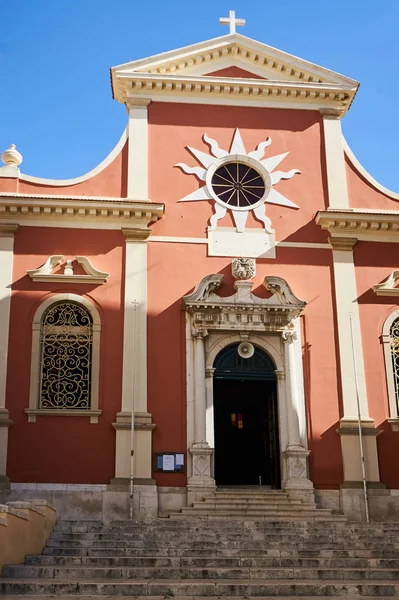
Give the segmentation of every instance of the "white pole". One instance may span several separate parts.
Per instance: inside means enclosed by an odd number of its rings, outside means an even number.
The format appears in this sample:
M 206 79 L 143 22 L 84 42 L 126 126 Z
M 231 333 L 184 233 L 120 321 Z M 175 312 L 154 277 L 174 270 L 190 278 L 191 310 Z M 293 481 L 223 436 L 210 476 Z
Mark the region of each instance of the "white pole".
M 352 319 L 353 315 L 349 314 L 351 334 L 352 349 L 353 355 L 354 370 L 355 376 L 355 382 L 357 402 L 358 418 L 359 437 L 361 460 L 362 473 L 364 496 L 365 504 L 366 520 L 368 524 L 370 522 L 369 509 L 367 486 L 366 474 L 365 459 L 363 438 L 361 420 L 361 413 L 359 393 L 358 385 L 357 368 L 356 355 L 354 341 L 353 321 Z
M 134 390 L 136 386 L 136 371 L 135 367 L 136 343 L 137 317 L 137 311 L 138 303 L 135 299 L 132 303 L 133 305 L 133 349 L 132 358 L 133 380 L 133 399 L 131 411 L 131 440 L 130 463 L 130 519 L 132 520 L 134 516 L 133 488 L 134 476 L 134 411 L 135 397 Z

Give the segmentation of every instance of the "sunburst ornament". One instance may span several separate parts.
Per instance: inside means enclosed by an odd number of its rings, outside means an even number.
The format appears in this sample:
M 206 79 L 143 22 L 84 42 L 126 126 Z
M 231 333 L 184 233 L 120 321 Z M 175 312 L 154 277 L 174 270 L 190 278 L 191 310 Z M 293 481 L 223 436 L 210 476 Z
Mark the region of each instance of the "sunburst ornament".
M 190 167 L 182 163 L 175 164 L 187 174 L 193 174 L 200 180 L 206 182 L 204 186 L 184 197 L 180 201 L 214 200 L 215 213 L 210 220 L 209 232 L 217 227 L 217 222 L 225 216 L 227 210 L 231 210 L 236 227 L 238 232 L 243 232 L 245 227 L 249 211 L 252 210 L 256 218 L 262 222 L 267 233 L 272 233 L 270 218 L 266 216 L 266 203 L 275 204 L 298 209 L 298 206 L 273 188 L 281 179 L 289 179 L 301 171 L 293 169 L 288 172 L 273 171 L 288 154 L 287 152 L 264 159 L 265 150 L 272 142 L 270 137 L 260 143 L 254 151 L 246 152 L 239 130 L 236 128 L 229 152 L 218 147 L 218 143 L 204 134 L 203 139 L 210 149 L 209 154 L 188 146 L 187 148 L 201 166 Z

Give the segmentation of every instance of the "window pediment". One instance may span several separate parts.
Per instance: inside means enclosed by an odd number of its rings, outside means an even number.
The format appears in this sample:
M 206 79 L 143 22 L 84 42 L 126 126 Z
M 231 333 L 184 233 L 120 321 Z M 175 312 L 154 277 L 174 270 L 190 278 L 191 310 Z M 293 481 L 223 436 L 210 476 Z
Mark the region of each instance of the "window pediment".
M 66 260 L 64 267 L 63 273 L 53 272 L 64 260 L 64 255 L 51 255 L 42 266 L 36 269 L 26 271 L 34 282 L 48 282 L 89 283 L 102 284 L 106 282 L 111 274 L 100 271 L 95 268 L 87 257 L 81 256 L 76 256 L 74 260 Z M 81 266 L 85 274 L 75 274 L 73 263 L 75 262 Z

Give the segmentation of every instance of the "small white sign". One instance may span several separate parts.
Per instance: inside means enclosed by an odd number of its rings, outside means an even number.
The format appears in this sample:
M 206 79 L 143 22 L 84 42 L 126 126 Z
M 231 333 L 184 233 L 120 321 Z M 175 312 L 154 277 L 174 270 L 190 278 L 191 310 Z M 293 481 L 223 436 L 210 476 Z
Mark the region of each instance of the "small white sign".
M 175 456 L 176 466 L 184 466 L 184 454 L 176 454 Z
M 275 236 L 266 232 L 262 229 L 248 228 L 240 233 L 233 228 L 225 228 L 221 227 L 210 231 L 208 229 L 208 256 L 215 256 L 243 257 L 252 258 L 276 258 L 275 245 Z
M 175 468 L 175 460 L 173 455 L 163 455 L 163 464 L 162 469 L 165 471 L 173 471 Z

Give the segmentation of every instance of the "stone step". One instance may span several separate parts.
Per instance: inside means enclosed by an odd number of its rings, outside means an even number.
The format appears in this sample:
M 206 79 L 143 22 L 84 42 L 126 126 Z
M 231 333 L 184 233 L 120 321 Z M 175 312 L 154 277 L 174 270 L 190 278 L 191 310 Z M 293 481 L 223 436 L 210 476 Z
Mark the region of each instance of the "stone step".
M 78 556 L 101 557 L 105 556 L 126 557 L 198 557 L 214 558 L 223 557 L 256 558 L 260 553 L 253 549 L 217 549 L 211 552 L 201 549 L 159 548 L 89 548 L 74 547 L 70 548 L 63 548 L 61 553 L 58 547 L 50 548 L 45 547 L 42 556 Z M 309 558 L 320 557 L 331 558 L 335 557 L 362 558 L 395 558 L 399 556 L 399 551 L 385 548 L 379 549 L 354 549 L 342 548 L 335 546 L 327 549 L 316 546 L 312 549 L 292 548 L 294 549 L 266 548 L 261 551 L 261 557 L 280 557 L 284 558 L 297 557 Z
M 154 557 L 216 557 L 256 557 L 260 553 L 252 548 L 244 549 L 240 548 L 232 549 L 216 549 L 211 552 L 207 549 L 203 549 L 157 548 L 126 548 L 122 547 L 116 548 L 83 548 L 79 547 L 58 549 L 60 548 L 45 548 L 43 554 L 47 556 L 86 556 L 99 557 L 111 555 L 125 557 L 145 556 Z M 396 558 L 399 554 L 398 550 L 390 549 L 385 547 L 374 549 L 368 548 L 354 549 L 341 548 L 334 545 L 329 548 L 321 548 L 315 543 L 312 548 L 288 548 L 280 549 L 280 547 L 262 549 L 261 557 L 284 557 L 288 558 L 293 556 L 304 557 L 351 557 L 374 558 Z
M 328 509 L 318 509 L 313 511 L 306 509 L 301 510 L 296 508 L 289 510 L 258 510 L 249 508 L 245 509 L 229 509 L 222 507 L 209 508 L 203 507 L 183 507 L 180 513 L 175 513 L 170 515 L 171 519 L 185 518 L 189 516 L 209 518 L 214 516 L 220 519 L 244 518 L 265 519 L 280 520 L 278 519 L 295 520 L 320 520 L 324 519 L 329 520 L 346 520 L 346 517 L 332 514 Z
M 104 524 L 100 521 L 62 521 L 57 524 L 56 531 L 61 532 L 83 533 L 93 531 L 113 531 L 128 530 L 142 532 L 153 531 L 168 532 L 179 531 L 184 532 L 215 531 L 216 522 L 209 523 L 205 521 L 195 524 L 190 521 L 174 521 L 167 519 L 160 519 L 151 523 L 144 523 L 127 520 L 122 520 Z M 314 531 L 327 529 L 332 530 L 338 529 L 355 533 L 368 532 L 384 532 L 399 533 L 399 522 L 378 522 L 369 524 L 363 523 L 346 523 L 342 521 L 327 522 L 323 521 L 318 521 L 311 525 Z M 243 529 L 257 530 L 284 529 L 292 531 L 305 530 L 309 528 L 308 522 L 288 522 L 284 520 L 265 521 L 261 520 L 256 521 L 244 519 L 241 524 Z M 236 524 L 230 524 L 223 522 L 223 531 L 236 531 Z
M 54 566 L 72 566 L 99 567 L 103 566 L 122 567 L 148 566 L 153 567 L 187 567 L 208 568 L 212 567 L 221 568 L 252 567 L 285 567 L 294 568 L 298 567 L 313 568 L 376 568 L 399 569 L 399 556 L 393 559 L 385 558 L 336 557 L 332 558 L 315 557 L 311 558 L 307 557 L 219 557 L 153 557 L 139 556 L 135 557 L 117 556 L 104 556 L 100 557 L 82 556 L 75 557 L 59 556 L 32 555 L 26 557 L 25 565 Z
M 35 580 L 29 579 L 13 580 L 0 578 L 0 595 L 60 596 L 64 595 L 105 596 L 152 596 L 166 598 L 187 596 L 218 597 L 222 596 L 261 597 L 297 597 L 344 596 L 353 598 L 358 597 L 363 598 L 368 596 L 381 598 L 399 595 L 399 584 L 393 581 L 375 580 L 355 580 L 349 581 L 341 580 L 331 581 L 309 580 L 269 580 L 263 579 L 255 581 L 235 580 L 179 581 L 173 580 L 151 581 L 146 580 L 126 581 L 113 581 L 102 579 L 88 581 L 65 579 L 60 580 L 49 579 Z
M 380 568 L 304 568 L 300 567 L 292 568 L 285 567 L 273 568 L 240 567 L 220 568 L 212 567 L 206 568 L 184 567 L 111 567 L 47 566 L 25 565 L 10 565 L 3 567 L 3 577 L 28 579 L 39 578 L 63 578 L 84 580 L 101 579 L 172 579 L 181 580 L 192 579 L 196 580 L 209 579 L 259 580 L 280 579 L 288 580 L 292 579 L 349 580 L 399 580 L 399 570 Z
M 75 594 L 71 594 L 67 596 L 60 595 L 56 597 L 59 600 L 97 600 L 98 596 L 84 596 Z M 112 600 L 154 600 L 159 598 L 159 596 L 116 596 L 112 596 Z M 7 594 L 2 596 L 3 600 L 21 600 L 21 596 L 11 596 Z M 41 596 L 35 596 L 35 600 L 54 600 L 54 595 L 46 596 L 39 595 Z M 245 596 L 246 600 L 262 600 L 262 598 L 268 598 L 271 596 Z M 279 596 L 287 600 L 298 600 L 298 595 L 293 596 Z M 178 596 L 182 600 L 194 600 L 195 596 Z M 300 596 L 301 600 L 314 600 L 315 596 Z M 224 600 L 237 600 L 237 596 L 224 596 Z M 370 600 L 377 596 L 365 596 L 361 595 L 362 600 Z M 220 596 L 208 596 L 208 600 L 220 600 Z M 350 597 L 354 599 L 354 596 Z
M 52 545 L 59 542 L 71 542 L 72 545 L 86 543 L 108 542 L 114 540 L 122 542 L 136 542 L 143 545 L 146 543 L 150 545 L 151 543 L 158 544 L 166 542 L 170 545 L 173 544 L 187 543 L 187 535 L 171 536 L 166 540 L 164 535 L 150 533 L 146 536 L 132 534 L 121 532 L 120 534 L 112 533 L 66 534 L 53 534 L 49 539 Z M 223 535 L 219 534 L 211 535 L 205 535 L 201 534 L 197 535 L 198 541 L 211 544 L 224 543 L 238 543 L 241 541 L 255 541 L 258 543 L 268 543 L 274 541 L 279 541 L 284 544 L 287 541 L 292 541 L 292 533 L 284 532 L 285 533 L 272 532 L 266 535 L 254 534 L 248 534 L 245 532 L 238 532 L 235 534 Z M 332 532 L 323 532 L 319 534 L 309 533 L 295 536 L 298 541 L 308 541 L 317 540 L 321 543 L 332 541 L 339 543 L 351 541 L 352 537 L 349 535 L 335 534 Z M 398 539 L 398 535 L 387 539 L 387 536 L 358 536 L 358 539 L 363 542 L 368 542 L 372 540 L 389 542 Z

